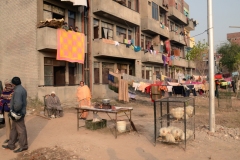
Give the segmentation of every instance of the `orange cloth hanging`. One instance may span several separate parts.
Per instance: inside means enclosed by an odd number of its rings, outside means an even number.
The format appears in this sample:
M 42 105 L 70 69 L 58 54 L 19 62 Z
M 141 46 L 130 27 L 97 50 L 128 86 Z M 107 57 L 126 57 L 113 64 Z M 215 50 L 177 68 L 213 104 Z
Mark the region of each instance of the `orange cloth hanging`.
M 85 35 L 82 33 L 70 31 L 67 31 L 63 29 L 58 29 L 57 32 L 57 60 L 63 60 L 71 62 L 76 62 L 84 64 L 85 46 Z

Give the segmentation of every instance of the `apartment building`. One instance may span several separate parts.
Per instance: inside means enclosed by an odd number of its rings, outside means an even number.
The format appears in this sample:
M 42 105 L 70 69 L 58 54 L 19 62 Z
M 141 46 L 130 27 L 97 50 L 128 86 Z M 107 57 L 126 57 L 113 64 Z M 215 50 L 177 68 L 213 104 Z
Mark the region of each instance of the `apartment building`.
M 67 101 L 73 101 L 75 98 L 76 86 L 83 77 L 83 65 L 78 63 L 72 63 L 65 61 L 60 61 L 56 60 L 57 48 L 57 29 L 48 27 L 37 28 L 37 24 L 41 21 L 54 18 L 59 19 L 63 18 L 69 25 L 76 26 L 83 32 L 83 13 L 79 12 L 79 6 L 74 6 L 73 3 L 68 2 L 64 2 L 60 0 L 21 0 L 17 1 L 0 1 L 0 18 L 3 23 L 0 29 L 1 30 L 0 35 L 1 39 L 0 46 L 0 78 L 3 82 L 6 79 L 10 79 L 14 76 L 18 76 L 21 78 L 23 86 L 27 89 L 29 97 L 36 98 L 36 97 L 43 101 L 43 95 L 50 94 L 53 90 L 59 96 L 62 102 Z
M 85 80 L 92 90 L 93 98 L 110 96 L 108 90 L 108 75 L 109 71 L 116 72 L 116 71 L 145 79 L 154 80 L 157 74 L 162 73 L 174 78 L 177 68 L 192 74 L 195 64 L 186 60 L 184 52 L 189 45 L 189 38 L 186 36 L 195 28 L 194 21 L 188 18 L 189 12 L 189 6 L 182 0 L 88 0 L 89 9 L 87 10 L 82 6 L 75 6 L 70 1 L 62 0 L 39 0 L 35 1 L 27 0 L 21 1 L 0 1 L 0 17 L 4 23 L 1 27 L 0 37 L 5 40 L 0 42 L 1 51 L 0 68 L 1 81 L 14 76 L 19 76 L 28 91 L 30 97 L 42 99 L 44 95 L 49 93 L 54 90 L 63 102 L 75 100 L 76 85 L 81 80 Z M 57 29 L 48 27 L 36 28 L 38 22 L 51 18 L 62 19 L 72 26 L 78 26 L 79 30 L 86 35 L 85 40 L 85 60 L 84 64 L 56 60 L 57 50 Z M 163 64 L 162 55 L 168 51 L 173 56 L 176 49 L 179 54 L 178 58 L 172 59 L 172 64 Z M 142 50 L 137 50 L 132 46 L 138 46 Z M 150 47 L 153 52 L 151 53 L 149 49 Z M 189 31 L 186 35 L 185 31 Z
M 230 42 L 235 43 L 240 45 L 240 32 L 237 32 L 233 33 L 228 33 L 227 36 L 227 40 Z
M 195 66 L 194 62 L 185 60 L 185 52 L 190 46 L 190 31 L 194 30 L 196 25 L 193 19 L 189 19 L 189 7 L 187 3 L 182 0 L 109 0 L 104 0 L 100 1 L 96 0 L 92 0 L 92 15 L 93 19 L 92 28 L 92 40 L 93 70 L 92 78 L 93 80 L 93 92 L 96 93 L 96 97 L 100 97 L 107 94 L 108 88 L 108 82 L 107 77 L 109 70 L 114 72 L 118 69 L 120 72 L 151 80 L 154 80 L 154 75 L 162 73 L 175 79 L 176 70 L 180 69 L 186 73 L 193 74 Z M 174 55 L 174 50 L 178 50 L 179 56 L 173 59 L 171 65 L 164 65 L 162 58 L 162 54 L 166 53 L 166 41 L 170 41 L 171 55 Z M 125 40 L 129 41 L 131 40 L 135 46 L 139 46 L 143 49 L 139 52 L 126 48 Z M 106 39 L 119 42 L 119 46 L 112 45 L 114 43 L 106 40 Z M 154 52 L 150 53 L 149 48 L 151 48 Z

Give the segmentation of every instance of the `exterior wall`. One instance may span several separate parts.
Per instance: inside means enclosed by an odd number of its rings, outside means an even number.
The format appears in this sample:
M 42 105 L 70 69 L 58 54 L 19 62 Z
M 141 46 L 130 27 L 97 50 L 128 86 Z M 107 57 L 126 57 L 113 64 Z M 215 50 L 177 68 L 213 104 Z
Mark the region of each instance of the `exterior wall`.
M 15 76 L 19 76 L 21 78 L 22 84 L 28 91 L 28 96 L 32 97 L 36 97 L 37 95 L 38 78 L 39 68 L 38 62 L 39 54 L 36 49 L 36 36 L 37 12 L 37 1 L 29 0 L 25 0 L 23 1 L 0 1 L 0 17 L 2 24 L 0 27 L 0 35 L 1 39 L 0 46 L 0 55 L 1 59 L 0 66 L 0 80 L 10 79 Z
M 43 96 L 47 95 L 45 94 L 49 94 L 53 91 L 55 91 L 56 94 L 59 98 L 62 103 L 66 103 L 69 102 L 73 103 L 77 101 L 76 95 L 77 91 L 77 87 L 79 86 L 62 86 L 60 87 L 38 87 L 38 99 L 43 102 Z M 74 107 L 76 106 L 71 106 Z
M 228 33 L 227 35 L 227 39 L 231 42 L 236 43 L 240 45 L 240 32 L 237 32 L 233 33 Z
M 97 0 L 93 0 L 92 3 L 92 7 L 93 13 L 102 12 L 107 13 L 114 16 L 132 23 L 136 25 L 140 25 L 140 15 L 139 13 L 128 8 L 119 4 L 120 3 L 115 2 L 111 0 L 100 0 L 102 1 Z M 97 14 L 101 14 L 103 13 L 99 13 Z
M 139 59 L 141 58 L 138 53 L 137 53 L 130 48 L 126 48 L 126 46 L 125 44 L 121 44 L 118 46 L 116 46 L 112 44 L 105 43 L 101 40 L 95 39 L 92 43 L 93 51 L 93 55 L 96 56 L 106 56 L 122 58 L 133 59 Z

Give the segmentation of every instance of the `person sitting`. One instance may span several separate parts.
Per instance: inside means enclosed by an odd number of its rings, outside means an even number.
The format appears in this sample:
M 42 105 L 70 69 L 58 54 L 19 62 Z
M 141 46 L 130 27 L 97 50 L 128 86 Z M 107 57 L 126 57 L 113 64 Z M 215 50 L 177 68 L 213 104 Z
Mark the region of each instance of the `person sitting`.
M 79 32 L 79 28 L 76 26 L 74 30 L 75 32 Z
M 85 86 L 83 80 L 82 82 L 81 80 L 80 85 L 77 89 L 77 97 L 79 104 L 80 109 L 82 107 L 90 107 L 91 103 L 91 95 L 89 87 L 86 84 Z M 83 113 L 81 113 L 81 119 L 86 119 L 88 115 L 88 112 L 87 111 L 83 111 Z
M 67 32 L 69 29 L 67 21 L 66 23 L 65 21 L 62 27 L 63 30 L 64 28 Z
M 50 96 L 48 96 L 46 105 L 47 103 L 47 108 L 51 111 L 53 112 L 51 113 L 53 117 L 52 117 L 53 119 L 56 115 L 56 118 L 62 117 L 63 115 L 63 109 L 62 107 L 59 99 L 58 96 L 57 97 L 54 91 L 52 91 Z M 55 111 L 55 116 L 54 114 Z
M 5 80 L 4 85 L 5 83 L 5 88 L 3 90 L 2 94 L 0 96 L 0 114 L 2 110 L 4 113 L 5 124 L 6 130 L 6 138 L 7 138 L 4 142 L 4 143 L 8 143 L 9 139 L 10 139 L 10 135 L 11 125 L 12 124 L 11 120 L 8 116 L 10 109 L 10 103 L 13 93 L 13 91 L 14 87 L 12 85 L 10 80 Z
M 70 32 L 71 31 L 73 31 L 73 26 L 71 24 L 69 27 Z

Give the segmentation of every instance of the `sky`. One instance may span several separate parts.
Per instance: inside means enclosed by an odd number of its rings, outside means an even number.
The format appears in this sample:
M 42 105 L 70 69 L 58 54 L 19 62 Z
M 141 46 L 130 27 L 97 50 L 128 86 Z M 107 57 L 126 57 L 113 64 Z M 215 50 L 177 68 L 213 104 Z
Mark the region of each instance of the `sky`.
M 240 32 L 240 28 L 233 28 L 229 28 L 229 26 L 238 26 L 240 27 L 240 0 L 212 0 L 213 6 L 213 24 L 214 44 L 214 48 L 215 50 L 223 43 L 227 42 L 227 33 L 229 33 Z M 186 4 L 187 2 L 189 6 L 189 18 L 192 18 L 197 21 L 198 25 L 196 26 L 194 31 L 190 32 L 191 36 L 194 36 L 199 34 L 203 32 L 208 28 L 207 15 L 207 4 L 208 0 L 185 0 Z M 208 39 L 207 31 L 203 34 L 195 37 L 195 41 L 197 42 L 199 41 L 203 42 L 205 39 L 206 43 Z

